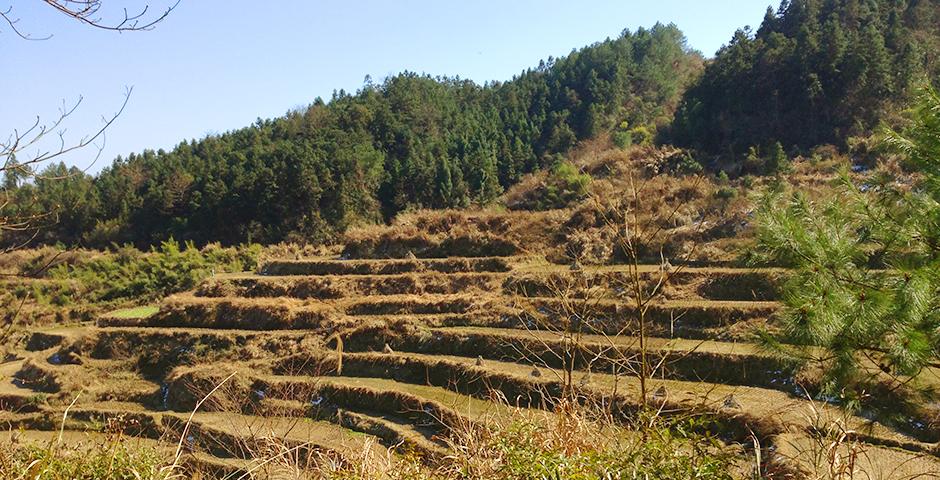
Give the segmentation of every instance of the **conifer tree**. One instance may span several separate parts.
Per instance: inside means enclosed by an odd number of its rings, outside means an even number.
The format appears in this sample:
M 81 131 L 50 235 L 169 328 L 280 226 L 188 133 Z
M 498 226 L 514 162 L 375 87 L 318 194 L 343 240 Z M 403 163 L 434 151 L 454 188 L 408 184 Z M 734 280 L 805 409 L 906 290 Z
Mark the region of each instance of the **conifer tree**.
M 897 386 L 919 374 L 923 369 L 940 365 L 940 169 L 940 94 L 925 86 L 912 113 L 911 127 L 902 133 L 889 133 L 887 143 L 900 153 L 924 176 L 922 182 L 907 189 L 891 175 L 866 180 L 867 189 L 858 187 L 848 173 L 844 173 L 841 192 L 817 202 L 800 193 L 777 188 L 760 199 L 757 230 L 759 259 L 793 267 L 793 273 L 784 290 L 784 308 L 780 318 L 780 334 L 763 334 L 767 345 L 806 363 L 821 367 L 824 373 L 822 387 L 827 393 L 857 395 L 870 388 L 873 379 L 887 375 Z
M 775 142 L 772 146 L 766 165 L 767 173 L 774 174 L 787 171 L 789 168 L 789 159 L 780 142 Z

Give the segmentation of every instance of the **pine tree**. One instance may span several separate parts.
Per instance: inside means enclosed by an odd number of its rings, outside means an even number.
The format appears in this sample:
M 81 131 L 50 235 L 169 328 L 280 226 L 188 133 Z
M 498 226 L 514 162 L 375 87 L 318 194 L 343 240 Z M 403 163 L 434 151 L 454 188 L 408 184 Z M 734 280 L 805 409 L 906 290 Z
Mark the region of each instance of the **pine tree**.
M 435 181 L 437 188 L 437 193 L 438 197 L 436 202 L 438 207 L 450 207 L 454 206 L 454 189 L 450 164 L 449 160 L 446 156 L 441 158 L 437 165 L 437 173 Z
M 769 156 L 766 163 L 766 169 L 768 174 L 775 174 L 787 171 L 789 168 L 789 159 L 780 142 L 778 141 L 772 145 Z
M 899 389 L 926 368 L 940 366 L 940 140 L 940 94 L 926 87 L 913 114 L 912 127 L 902 134 L 890 133 L 888 142 L 922 172 L 923 183 L 910 191 L 898 187 L 894 177 L 868 180 L 873 188 L 863 191 L 855 185 L 848 173 L 843 174 L 842 190 L 829 198 L 814 202 L 802 193 L 776 189 L 763 196 L 757 214 L 758 259 L 794 267 L 792 275 L 785 287 L 779 334 L 763 334 L 767 345 L 802 362 L 821 367 L 824 373 L 822 386 L 825 392 L 858 397 L 886 376 Z

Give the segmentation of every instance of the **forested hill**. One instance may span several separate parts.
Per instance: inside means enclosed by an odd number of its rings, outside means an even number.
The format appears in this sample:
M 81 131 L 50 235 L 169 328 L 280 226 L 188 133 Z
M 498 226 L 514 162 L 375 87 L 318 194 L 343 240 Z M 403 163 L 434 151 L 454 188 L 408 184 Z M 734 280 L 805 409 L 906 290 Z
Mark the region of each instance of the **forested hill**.
M 788 150 L 805 150 L 824 143 L 843 147 L 851 136 L 869 134 L 881 121 L 890 119 L 909 96 L 913 87 L 929 76 L 936 81 L 940 76 L 940 3 L 936 0 L 796 0 L 784 2 L 776 12 L 769 9 L 758 31 L 740 30 L 707 67 L 700 81 L 686 93 L 676 119 L 673 142 L 714 154 L 741 157 L 752 147 L 766 150 L 778 141 Z
M 769 9 L 757 31 L 739 30 L 710 62 L 688 47 L 678 27 L 659 25 L 591 45 L 561 58 L 548 60 L 506 82 L 481 85 L 466 80 L 402 73 L 375 84 L 368 82 L 355 95 L 339 91 L 329 100 L 231 132 L 182 143 L 170 151 L 149 151 L 118 159 L 95 178 L 59 165 L 25 185 L 9 177 L 0 186 L 4 198 L 13 197 L 0 213 L 13 218 L 39 218 L 47 222 L 33 241 L 97 247 L 130 242 L 143 247 L 170 237 L 202 243 L 275 242 L 286 240 L 324 241 L 355 223 L 378 222 L 411 207 L 445 208 L 487 203 L 525 174 L 558 163 L 575 143 L 608 132 L 619 146 L 656 139 L 690 149 L 702 164 L 718 158 L 721 168 L 744 167 L 730 173 L 769 173 L 787 154 L 807 154 L 816 146 L 831 144 L 843 149 L 874 132 L 881 122 L 894 123 L 914 88 L 925 79 L 940 79 L 940 0 L 786 0 L 777 10 Z M 30 240 L 35 231 L 0 231 L 0 247 Z
M 15 188 L 14 209 L 55 213 L 56 222 L 42 229 L 37 240 L 96 246 L 129 242 L 144 246 L 171 236 L 197 242 L 275 242 L 295 238 L 322 240 L 356 222 L 376 222 L 408 207 L 455 207 L 490 201 L 526 173 L 553 163 L 577 142 L 616 127 L 643 140 L 670 120 L 683 92 L 704 66 L 702 56 L 688 48 L 683 34 L 674 26 L 657 25 L 583 48 L 563 58 L 550 59 L 506 82 L 482 86 L 466 80 L 403 73 L 376 84 L 367 83 L 357 94 L 336 93 L 329 102 L 318 100 L 307 108 L 231 132 L 181 144 L 170 151 L 149 151 L 118 159 L 94 178 L 56 165 L 47 177 L 65 180 L 42 180 Z M 17 241 L 16 232 L 7 232 L 1 242 Z

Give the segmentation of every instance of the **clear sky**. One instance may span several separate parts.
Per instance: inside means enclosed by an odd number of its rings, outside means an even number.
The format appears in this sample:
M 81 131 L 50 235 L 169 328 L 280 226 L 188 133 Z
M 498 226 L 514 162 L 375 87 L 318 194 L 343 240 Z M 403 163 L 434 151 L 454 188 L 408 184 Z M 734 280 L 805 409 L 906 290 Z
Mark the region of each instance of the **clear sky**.
M 377 81 L 404 70 L 466 78 L 482 83 L 489 80 L 505 80 L 549 56 L 562 56 L 574 49 L 617 35 L 625 28 L 650 27 L 658 21 L 677 24 L 686 34 L 691 46 L 710 56 L 742 26 L 759 24 L 768 5 L 767 0 L 576 0 L 509 0 L 493 1 L 395 0 L 331 1 L 309 0 L 182 0 L 176 10 L 152 31 L 117 33 L 93 29 L 68 19 L 36 0 L 0 0 L 0 10 L 12 6 L 11 16 L 20 20 L 16 27 L 37 37 L 53 34 L 47 41 L 25 41 L 14 35 L 8 26 L 0 22 L 0 56 L 4 63 L 0 79 L 0 136 L 29 125 L 37 115 L 51 121 L 61 104 L 84 100 L 67 126 L 66 139 L 72 141 L 100 127 L 101 117 L 112 114 L 122 103 L 125 86 L 135 88 L 124 113 L 108 132 L 102 158 L 88 169 L 96 172 L 118 156 L 148 148 L 171 148 L 179 142 L 248 125 L 256 119 L 274 117 L 313 101 L 318 96 L 328 99 L 334 89 L 358 90 L 367 74 Z M 119 6 L 145 5 L 138 1 L 103 0 L 105 20 L 120 14 Z M 87 150 L 67 158 L 65 162 L 87 168 L 94 152 Z M 151 0 L 151 12 L 165 7 L 173 2 Z

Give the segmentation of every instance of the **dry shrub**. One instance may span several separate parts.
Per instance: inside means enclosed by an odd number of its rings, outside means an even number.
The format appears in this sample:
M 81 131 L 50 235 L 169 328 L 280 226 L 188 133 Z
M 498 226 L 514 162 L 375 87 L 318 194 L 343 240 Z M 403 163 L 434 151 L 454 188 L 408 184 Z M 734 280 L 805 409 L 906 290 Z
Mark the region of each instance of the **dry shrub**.
M 649 147 L 633 147 L 626 150 L 612 149 L 597 153 L 589 158 L 582 158 L 582 166 L 584 171 L 596 179 L 622 180 L 628 177 L 632 173 L 638 172 L 638 167 L 643 167 L 643 159 L 647 159 L 656 155 L 656 150 Z
M 392 449 L 381 448 L 375 439 L 369 438 L 358 452 L 341 456 L 321 450 L 299 448 L 274 437 L 263 438 L 257 450 L 252 452 L 255 459 L 242 475 L 236 478 L 251 479 L 280 479 L 313 480 L 343 479 L 348 480 L 366 480 L 376 479 L 401 480 L 420 479 L 423 469 L 419 461 L 403 461 L 397 457 Z
M 9 275 L 20 275 L 30 277 L 41 277 L 50 269 L 60 265 L 76 266 L 101 255 L 100 252 L 80 249 L 72 250 L 65 250 L 55 247 L 47 246 L 33 249 L 22 249 L 0 254 L 0 274 Z
M 484 303 L 474 297 L 456 296 L 447 296 L 439 298 L 427 298 L 421 295 L 407 296 L 403 295 L 390 298 L 367 298 L 359 299 L 345 308 L 346 315 L 390 315 L 413 314 L 460 314 L 467 313 L 473 309 L 485 307 Z
M 639 253 L 641 261 L 659 264 L 662 260 L 661 254 L 669 258 L 692 258 L 696 249 L 728 237 L 738 236 L 748 225 L 746 213 L 748 202 L 743 196 L 728 200 L 715 195 L 716 187 L 710 178 L 702 176 L 675 177 L 667 175 L 633 178 L 640 207 L 635 206 L 632 187 L 622 184 L 628 180 L 596 182 L 594 197 L 584 202 L 574 209 L 561 228 L 566 261 L 577 260 L 584 263 L 624 262 L 628 257 L 613 246 L 622 243 L 624 235 L 639 235 L 647 248 Z M 623 229 L 626 223 L 641 225 L 643 232 L 628 232 Z M 721 251 L 715 260 L 734 258 L 734 253 Z
M 344 258 L 406 258 L 412 256 L 422 258 L 468 257 L 487 257 L 510 256 L 519 253 L 520 248 L 515 244 L 490 233 L 471 232 L 467 233 L 454 232 L 448 235 L 434 236 L 421 232 L 386 231 L 375 237 L 349 238 L 343 251 Z
M 150 446 L 127 440 L 118 435 L 113 435 L 89 445 L 60 445 L 54 439 L 45 444 L 37 443 L 21 443 L 17 440 L 0 444 L 0 478 L 7 480 L 31 480 L 41 478 L 47 480 L 102 479 L 123 478 L 145 480 L 167 480 L 184 478 L 181 474 L 167 468 L 165 455 Z
M 321 276 L 332 275 L 388 275 L 435 272 L 444 273 L 472 273 L 505 272 L 511 270 L 512 266 L 508 260 L 502 257 L 479 257 L 475 258 L 419 259 L 325 261 L 313 260 L 291 261 L 270 261 L 262 267 L 262 275 L 279 275 L 283 276 L 294 275 Z
M 565 161 L 558 161 L 549 168 L 528 175 L 515 185 L 503 196 L 504 202 L 510 210 L 524 210 L 541 211 L 564 208 L 588 196 L 591 180 L 590 176 L 582 172 L 572 163 Z
M 511 217 L 500 211 L 476 210 L 416 210 L 398 215 L 391 226 L 399 228 L 406 227 L 412 227 L 432 235 L 448 235 L 454 232 L 467 233 L 486 231 L 498 235 L 506 235 L 512 228 Z
M 243 278 L 226 278 L 210 278 L 198 286 L 194 293 L 195 296 L 206 297 L 235 297 L 254 298 L 289 297 L 301 299 L 334 299 L 343 297 L 344 293 L 335 285 L 333 280 L 329 278 L 318 278 L 304 277 L 285 279 L 273 279 L 261 277 Z
M 503 202 L 512 210 L 527 210 L 526 205 L 530 204 L 532 198 L 542 193 L 542 191 L 548 179 L 549 173 L 545 170 L 541 170 L 536 172 L 525 175 L 516 183 L 511 186 L 502 196 Z
M 453 294 L 475 291 L 490 292 L 498 287 L 500 276 L 494 273 L 464 273 L 459 270 L 472 270 L 489 267 L 500 270 L 504 268 L 499 262 L 474 261 L 460 262 L 449 260 L 445 263 L 434 263 L 419 266 L 451 270 L 455 273 L 441 273 L 433 270 L 417 273 L 386 274 L 354 276 L 299 276 L 287 277 L 217 278 L 206 281 L 195 292 L 196 296 L 221 298 L 226 297 L 263 298 L 283 297 L 326 300 L 374 295 L 394 295 Z M 274 271 L 282 268 L 273 266 Z
M 496 256 L 513 255 L 527 251 L 540 251 L 553 246 L 558 224 L 566 217 L 564 211 L 534 212 L 523 211 L 507 212 L 495 210 L 450 210 L 438 211 L 420 210 L 400 214 L 391 226 L 376 226 L 351 230 L 346 236 L 347 243 L 355 246 L 345 253 L 351 258 L 401 258 L 412 254 L 418 257 L 439 257 Z

